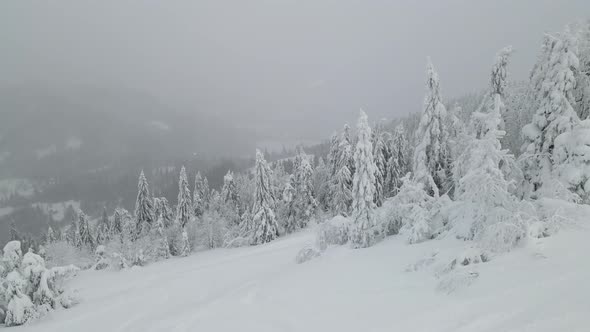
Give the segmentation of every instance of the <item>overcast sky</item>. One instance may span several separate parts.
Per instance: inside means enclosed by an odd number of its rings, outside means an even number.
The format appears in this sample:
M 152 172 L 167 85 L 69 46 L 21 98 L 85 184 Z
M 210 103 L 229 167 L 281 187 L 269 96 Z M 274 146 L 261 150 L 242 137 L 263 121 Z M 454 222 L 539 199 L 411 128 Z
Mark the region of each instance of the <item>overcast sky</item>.
M 194 112 L 216 113 L 237 126 L 269 131 L 280 140 L 326 138 L 346 121 L 354 121 L 359 108 L 365 109 L 372 121 L 420 110 L 423 96 L 426 56 L 430 56 L 440 75 L 443 97 L 451 97 L 486 86 L 491 63 L 497 50 L 510 43 L 516 50 L 510 68 L 512 77 L 524 79 L 533 63 L 544 31 L 559 31 L 566 23 L 590 17 L 590 0 L 570 1 L 445 1 L 311 0 L 307 1 L 279 0 L 107 1 L 46 1 L 2 0 L 0 6 L 0 83 L 10 85 L 33 82 L 66 89 L 76 85 L 142 90 L 175 107 L 187 108 Z

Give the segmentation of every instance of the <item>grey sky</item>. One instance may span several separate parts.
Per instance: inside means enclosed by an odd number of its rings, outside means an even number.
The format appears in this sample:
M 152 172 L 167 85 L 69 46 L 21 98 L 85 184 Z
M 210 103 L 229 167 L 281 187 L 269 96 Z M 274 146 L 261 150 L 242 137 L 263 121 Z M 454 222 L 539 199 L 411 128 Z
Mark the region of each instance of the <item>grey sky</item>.
M 516 49 L 510 69 L 514 78 L 525 78 L 535 58 L 543 32 L 561 30 L 566 23 L 587 18 L 590 13 L 590 1 L 373 1 L 321 0 L 229 1 L 211 0 L 189 1 L 41 1 L 5 0 L 0 3 L 0 83 L 9 85 L 32 81 L 66 89 L 78 84 L 139 89 L 152 94 L 170 105 L 189 108 L 195 112 L 217 113 L 236 126 L 270 131 L 272 136 L 285 140 L 326 138 L 346 121 L 353 121 L 360 107 L 364 108 L 373 120 L 419 110 L 422 104 L 425 58 L 429 54 L 440 74 L 444 97 L 454 96 L 486 86 L 490 64 L 496 51 L 509 43 Z

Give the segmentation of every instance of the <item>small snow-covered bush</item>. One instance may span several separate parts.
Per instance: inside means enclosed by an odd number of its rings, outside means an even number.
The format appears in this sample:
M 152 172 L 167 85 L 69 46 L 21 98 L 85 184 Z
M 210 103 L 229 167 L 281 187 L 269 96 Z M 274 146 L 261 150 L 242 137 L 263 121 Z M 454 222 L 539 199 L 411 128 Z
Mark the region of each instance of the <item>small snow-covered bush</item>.
M 63 281 L 76 274 L 79 269 L 73 265 L 61 267 L 47 268 L 42 257 L 30 251 L 21 258 L 20 241 L 11 241 L 5 246 L 3 256 L 0 262 L 0 307 L 5 308 L 4 322 L 6 326 L 21 325 L 41 316 L 51 310 L 61 307 L 67 307 L 76 302 L 65 291 L 63 287 Z
M 320 250 L 326 250 L 328 246 L 333 245 L 343 245 L 347 243 L 349 238 L 349 230 L 352 224 L 353 223 L 349 219 L 342 216 L 337 216 L 319 225 L 317 237 L 317 244 Z
M 423 184 L 412 180 L 408 174 L 403 180 L 403 184 L 400 189 L 398 195 L 386 203 L 386 208 L 385 213 L 381 215 L 382 226 L 386 234 L 390 235 L 398 233 L 404 235 L 408 243 L 417 243 L 432 238 L 442 227 L 441 220 L 438 216 L 443 207 L 449 203 L 448 197 L 444 196 L 436 198 L 429 196 L 423 188 Z
M 296 263 L 299 264 L 303 263 L 312 259 L 320 256 L 320 252 L 311 246 L 306 246 L 305 248 L 301 249 L 298 253 L 296 257 Z

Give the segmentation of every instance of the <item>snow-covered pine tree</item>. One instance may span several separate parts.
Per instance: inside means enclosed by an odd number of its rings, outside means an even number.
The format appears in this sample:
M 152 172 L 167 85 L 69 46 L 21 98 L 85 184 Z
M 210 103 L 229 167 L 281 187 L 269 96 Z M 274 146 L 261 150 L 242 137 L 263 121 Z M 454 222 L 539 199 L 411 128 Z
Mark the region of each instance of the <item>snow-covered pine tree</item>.
M 579 122 L 579 118 L 572 106 L 575 102 L 573 92 L 576 85 L 575 75 L 579 62 L 576 55 L 577 49 L 575 41 L 567 27 L 564 33 L 556 37 L 546 37 L 546 42 L 544 46 L 545 51 L 550 40 L 550 55 L 544 58 L 547 62 L 538 67 L 544 69 L 545 74 L 542 80 L 539 107 L 533 117 L 532 122 L 523 128 L 523 134 L 527 141 L 525 152 L 521 157 L 525 179 L 531 186 L 532 196 L 536 197 L 545 182 L 551 183 L 555 175 L 553 174 L 554 164 L 553 153 L 555 140 L 558 135 L 571 131 Z
M 261 151 L 257 149 L 256 154 L 255 179 L 255 198 L 252 210 L 253 217 L 252 222 L 254 227 L 253 232 L 252 244 L 260 244 L 272 241 L 279 236 L 278 230 L 278 226 L 273 209 L 274 204 L 274 200 L 271 193 L 271 172 Z
M 153 203 L 149 191 L 148 183 L 143 170 L 142 170 L 139 177 L 138 184 L 138 192 L 136 200 L 135 209 L 136 233 L 136 238 L 139 237 L 143 233 L 149 231 L 152 224 L 155 221 Z
M 203 185 L 201 193 L 201 197 L 203 201 L 204 208 L 205 210 L 209 208 L 210 198 L 211 198 L 211 194 L 209 186 L 207 176 L 203 177 Z
M 112 221 L 112 223 L 109 228 L 110 230 L 110 237 L 113 238 L 121 234 L 123 230 L 122 223 L 122 216 L 123 212 L 121 208 L 116 208 L 113 214 Z
M 51 226 L 48 226 L 48 229 L 46 237 L 46 244 L 50 244 L 55 242 L 57 239 L 56 240 L 56 235 Z
M 72 246 L 79 247 L 80 247 L 80 239 L 79 235 L 77 215 L 73 213 L 72 218 L 72 219 L 68 228 L 67 227 L 66 236 L 66 242 Z
M 77 227 L 79 234 L 79 239 L 78 246 L 79 248 L 83 247 L 87 247 L 91 250 L 93 250 L 95 246 L 95 241 L 92 234 L 89 223 L 88 224 L 88 219 L 85 213 L 79 210 L 78 217 L 78 227 Z
M 313 177 L 313 170 L 308 156 L 300 147 L 299 154 L 296 156 L 294 165 L 297 167 L 294 169 L 295 183 L 295 198 L 296 216 L 295 220 L 296 224 L 291 225 L 287 225 L 287 232 L 306 227 L 309 221 L 313 216 L 318 205 L 314 196 Z
M 427 71 L 427 83 L 426 81 L 427 92 L 424 101 L 424 108 L 418 129 L 416 132 L 416 140 L 418 143 L 414 152 L 413 165 L 413 171 L 416 181 L 423 183 L 426 191 L 432 196 L 436 197 L 450 189 L 451 163 L 450 150 L 448 144 L 448 135 L 445 121 L 447 114 L 446 109 L 442 102 L 440 91 L 439 78 L 429 58 L 428 60 Z
M 106 243 L 109 239 L 110 237 L 109 222 L 106 210 L 106 208 L 103 208 L 103 213 L 101 219 L 98 223 L 96 229 L 96 244 L 99 245 Z
M 235 185 L 233 171 L 232 173 L 229 169 L 227 173 L 223 179 L 224 181 L 221 193 L 222 198 L 224 202 L 234 204 L 232 205 L 237 205 L 239 200 L 239 196 Z
M 328 165 L 324 161 L 324 157 L 319 157 L 317 165 L 314 169 L 313 178 L 314 198 L 315 196 L 319 207 L 322 211 L 328 211 L 330 203 L 330 187 L 329 183 L 330 179 L 330 171 Z
M 578 69 L 575 73 L 576 86 L 574 92 L 575 103 L 574 107 L 580 119 L 583 120 L 589 119 L 590 115 L 590 20 L 583 23 L 577 33 L 578 53 L 579 65 Z
M 349 215 L 352 203 L 352 178 L 354 171 L 353 149 L 349 124 L 345 124 L 342 133 L 339 138 L 337 147 L 335 168 L 333 178 L 331 182 L 332 186 L 332 199 L 331 206 L 333 214 L 347 216 Z
M 404 124 L 400 123 L 395 129 L 393 134 L 389 142 L 390 150 L 390 158 L 387 160 L 386 167 L 385 192 L 386 197 L 394 197 L 403 183 L 402 179 L 411 169 L 410 148 L 407 135 L 405 129 Z
M 354 224 L 350 233 L 350 241 L 354 248 L 370 247 L 376 239 L 374 210 L 375 206 L 374 200 L 375 190 L 375 176 L 376 168 L 373 153 L 373 146 L 371 140 L 371 129 L 368 123 L 367 115 L 361 109 L 357 127 L 358 139 L 354 154 L 355 172 L 353 178 L 353 189 L 352 194 L 353 198 L 352 209 Z
M 189 188 L 186 171 L 184 166 L 182 166 L 179 177 L 179 189 L 177 205 L 176 221 L 180 226 L 181 228 L 185 228 L 191 217 L 192 208 L 191 195 Z
M 461 207 L 453 210 L 456 215 L 454 228 L 458 236 L 468 239 L 479 237 L 487 231 L 513 230 L 520 233 L 524 230 L 507 223 L 514 217 L 515 199 L 509 192 L 509 182 L 500 167 L 504 164 L 511 164 L 513 157 L 501 149 L 500 140 L 505 132 L 499 129 L 503 125 L 502 114 L 504 107 L 502 97 L 506 79 L 506 68 L 512 48 L 508 47 L 501 50 L 497 55 L 491 74 L 491 83 L 489 92 L 477 112 L 473 112 L 471 123 L 475 131 L 470 143 L 454 164 L 454 175 L 457 179 L 456 192 L 456 199 L 462 202 Z M 524 234 L 513 234 L 518 237 Z
M 386 134 L 378 124 L 373 132 L 373 155 L 375 163 L 375 185 L 374 183 L 375 190 L 374 201 L 377 207 L 380 207 L 382 205 L 385 198 L 384 188 L 385 184 L 385 178 L 387 175 L 386 163 L 386 159 L 389 154 L 388 147 L 386 143 Z
M 222 215 L 227 218 L 229 222 L 231 227 L 239 226 L 241 214 L 239 210 L 240 204 L 240 200 L 239 196 L 234 179 L 234 173 L 228 170 L 227 174 L 224 177 L 224 182 L 221 193 L 221 199 L 224 206 Z
M 329 172 L 331 178 L 332 177 L 336 174 L 338 168 L 339 148 L 339 137 L 337 133 L 333 133 L 330 139 L 330 145 L 328 154 L 327 159 L 327 164 L 330 174 Z
M 160 259 L 168 259 L 171 255 L 170 251 L 170 247 L 165 230 L 164 220 L 162 216 L 163 215 L 159 215 L 155 226 L 154 239 L 156 242 L 156 257 Z
M 200 173 L 201 172 L 197 172 L 195 176 L 193 195 L 193 215 L 196 217 L 200 217 L 204 213 L 205 207 L 204 189 L 204 185 L 202 177 Z
M 161 216 L 163 220 L 164 226 L 165 228 L 171 226 L 173 222 L 174 218 L 174 214 L 166 197 L 159 197 L 154 199 L 154 212 L 155 216 Z M 192 205 L 191 208 L 192 211 Z

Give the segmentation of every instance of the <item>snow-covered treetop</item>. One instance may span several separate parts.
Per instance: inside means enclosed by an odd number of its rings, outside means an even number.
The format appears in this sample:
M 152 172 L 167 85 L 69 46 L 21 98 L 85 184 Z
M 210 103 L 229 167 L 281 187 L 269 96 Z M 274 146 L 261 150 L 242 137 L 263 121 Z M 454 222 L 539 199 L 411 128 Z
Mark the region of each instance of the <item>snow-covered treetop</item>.
M 493 67 L 492 65 L 491 80 L 491 93 L 496 94 L 503 95 L 506 85 L 507 69 L 508 61 L 510 56 L 513 51 L 511 46 L 507 46 L 498 52 Z

